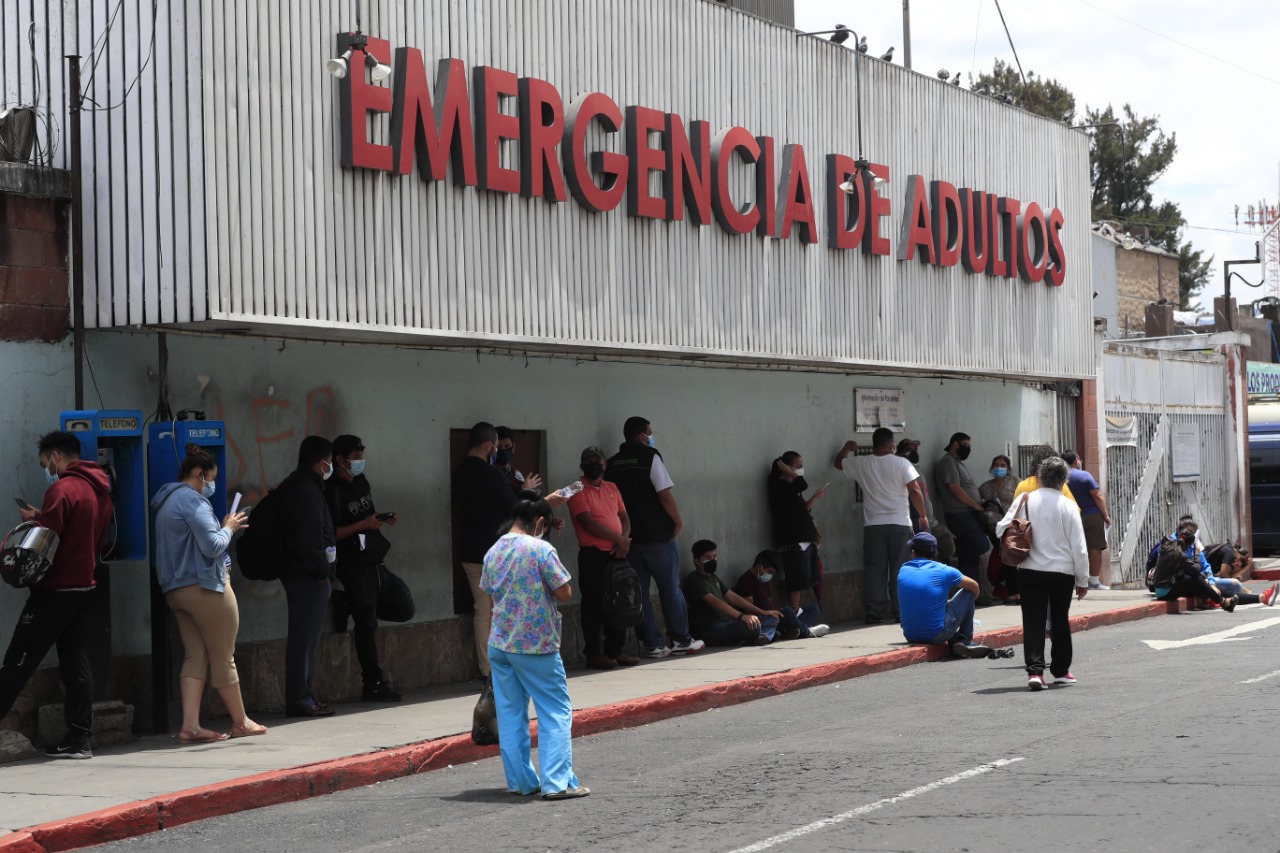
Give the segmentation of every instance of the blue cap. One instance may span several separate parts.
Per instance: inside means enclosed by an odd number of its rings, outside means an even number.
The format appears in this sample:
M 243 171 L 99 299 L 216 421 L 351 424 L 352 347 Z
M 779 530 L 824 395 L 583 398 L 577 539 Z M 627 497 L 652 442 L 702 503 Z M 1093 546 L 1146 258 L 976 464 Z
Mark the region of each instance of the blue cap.
M 938 546 L 936 538 L 928 532 L 921 532 L 914 535 L 910 541 L 910 547 L 917 555 L 928 556 L 936 555 Z

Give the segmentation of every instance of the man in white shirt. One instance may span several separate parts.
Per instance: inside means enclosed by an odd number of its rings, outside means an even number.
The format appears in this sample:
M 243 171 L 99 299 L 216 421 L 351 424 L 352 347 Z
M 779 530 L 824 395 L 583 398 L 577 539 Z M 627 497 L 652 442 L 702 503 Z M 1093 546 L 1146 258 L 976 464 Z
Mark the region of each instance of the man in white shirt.
M 907 555 L 907 547 L 913 533 L 909 506 L 915 507 L 921 532 L 929 532 L 928 514 L 917 479 L 919 474 L 911 462 L 895 453 L 894 437 L 891 430 L 881 427 L 872 434 L 872 455 L 857 455 L 858 445 L 852 440 L 846 442 L 834 457 L 834 467 L 859 483 L 863 493 L 864 517 L 864 598 L 865 620 L 867 624 L 880 624 L 887 616 L 897 622 L 897 574 Z

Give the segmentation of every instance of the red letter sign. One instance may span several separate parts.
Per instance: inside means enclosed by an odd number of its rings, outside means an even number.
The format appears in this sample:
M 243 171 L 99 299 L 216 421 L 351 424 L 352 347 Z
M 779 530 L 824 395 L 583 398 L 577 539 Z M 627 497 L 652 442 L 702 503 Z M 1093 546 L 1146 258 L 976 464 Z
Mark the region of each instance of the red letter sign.
M 389 88 L 368 82 L 364 50 L 354 49 L 349 60 L 345 87 L 340 85 L 341 151 L 341 165 L 350 168 L 364 168 L 393 172 L 393 153 L 391 147 L 370 142 L 368 136 L 368 117 L 370 113 L 389 113 L 392 109 L 392 93 Z M 389 41 L 370 37 L 367 46 L 375 57 L 391 58 Z M 351 34 L 339 34 L 337 38 L 338 54 L 345 52 L 350 45 Z
M 518 81 L 519 101 L 521 194 L 527 197 L 546 197 L 559 203 L 566 199 L 565 187 L 556 150 L 562 136 L 564 127 L 562 99 L 552 84 L 536 78 L 524 77 Z
M 854 249 L 861 243 L 867 220 L 865 205 L 867 190 L 862 176 L 854 177 L 857 170 L 853 159 L 843 155 L 832 154 L 827 156 L 827 193 L 828 247 L 835 249 Z M 853 194 L 845 193 L 839 186 L 846 181 L 850 181 L 854 190 Z
M 666 198 L 666 219 L 676 221 L 682 220 L 687 198 L 690 203 L 691 220 L 699 225 L 709 224 L 711 220 L 711 168 L 709 123 L 702 121 L 691 122 L 692 142 L 679 115 L 668 113 L 666 117 L 666 170 L 664 174 L 664 194 Z
M 937 263 L 945 267 L 952 267 L 958 264 L 962 239 L 960 200 L 956 187 L 952 184 L 944 181 L 931 181 L 932 226 Z
M 735 126 L 719 132 L 713 143 L 713 209 L 719 224 L 727 233 L 746 234 L 757 226 L 761 213 L 754 204 L 743 205 L 740 209 L 735 207 L 730 192 L 728 169 L 736 153 L 744 163 L 751 164 L 756 163 L 760 156 L 760 148 L 754 137 L 744 128 Z
M 1041 207 L 1034 201 L 1027 206 L 1018 226 L 1020 256 L 1019 271 L 1023 280 L 1029 283 L 1038 283 L 1043 281 L 1048 263 L 1048 237 L 1045 218 Z
M 868 223 L 863 240 L 863 251 L 870 254 L 887 256 L 890 252 L 890 240 L 881 234 L 879 220 L 889 216 L 891 211 L 890 200 L 876 192 L 870 175 L 862 175 L 863 187 L 868 199 L 867 205 Z M 874 163 L 869 165 L 872 173 L 887 182 L 890 177 L 890 169 L 886 166 Z
M 650 147 L 650 133 L 663 131 L 665 124 L 665 114 L 657 110 L 639 106 L 629 106 L 626 110 L 626 140 L 630 169 L 628 180 L 628 213 L 632 216 L 659 219 L 666 219 L 666 205 L 663 198 L 654 196 L 650 194 L 649 177 L 651 172 L 666 172 L 666 152 L 661 148 Z
M 586 148 L 586 134 L 593 120 L 597 120 L 607 133 L 617 133 L 622 126 L 623 116 L 615 102 L 602 93 L 589 93 L 572 102 L 566 117 L 562 150 L 565 171 L 569 187 L 577 201 L 587 209 L 598 212 L 613 210 L 620 204 L 625 190 L 628 171 L 628 160 L 623 154 L 607 151 L 595 152 L 588 163 Z M 591 176 L 591 170 L 599 173 L 605 178 L 601 185 L 595 184 Z
M 464 67 L 459 59 L 444 59 L 439 62 L 435 83 L 434 100 L 428 86 L 421 52 L 415 48 L 398 48 L 395 55 L 394 100 L 392 113 L 391 136 L 396 174 L 404 175 L 410 173 L 413 156 L 416 152 L 420 177 L 424 180 L 442 180 L 446 173 L 446 155 L 452 155 L 454 182 L 459 185 L 476 185 L 477 181 L 474 144 Z
M 911 175 L 908 179 L 907 190 L 904 202 L 904 207 L 908 213 L 902 221 L 900 232 L 899 247 L 897 256 L 899 260 L 910 260 L 915 257 L 917 247 L 922 249 L 921 261 L 932 264 L 936 263 L 937 258 L 934 247 L 934 242 L 928 198 L 923 177 L 919 175 Z
M 777 203 L 778 217 L 781 223 L 778 235 L 780 239 L 789 239 L 793 223 L 797 226 L 801 239 L 808 243 L 817 243 L 818 237 L 814 207 L 803 147 L 798 144 L 786 144 L 783 150 L 782 173 L 779 185 L 783 192 Z
M 520 140 L 520 118 L 501 111 L 502 99 L 516 96 L 518 92 L 517 77 L 512 73 L 501 69 L 485 66 L 473 67 L 473 89 L 475 100 L 476 129 L 478 138 L 477 150 L 481 189 L 515 194 L 520 192 L 520 171 L 501 166 L 502 140 Z
M 1064 226 L 1064 216 L 1059 208 L 1054 208 L 1050 213 L 1047 220 L 1049 241 L 1048 251 L 1049 257 L 1049 264 L 1047 270 L 1047 282 L 1054 286 L 1062 286 L 1067 270 L 1066 259 L 1061 238 L 1061 233 Z

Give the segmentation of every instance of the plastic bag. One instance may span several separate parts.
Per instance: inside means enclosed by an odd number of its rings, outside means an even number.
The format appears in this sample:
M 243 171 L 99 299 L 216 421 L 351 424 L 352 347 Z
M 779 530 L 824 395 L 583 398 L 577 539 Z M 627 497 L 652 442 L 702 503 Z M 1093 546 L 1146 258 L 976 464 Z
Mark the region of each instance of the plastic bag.
M 495 745 L 499 743 L 498 728 L 496 706 L 492 687 L 491 678 L 486 678 L 483 690 L 473 710 L 473 725 L 471 735 L 473 742 L 478 745 Z

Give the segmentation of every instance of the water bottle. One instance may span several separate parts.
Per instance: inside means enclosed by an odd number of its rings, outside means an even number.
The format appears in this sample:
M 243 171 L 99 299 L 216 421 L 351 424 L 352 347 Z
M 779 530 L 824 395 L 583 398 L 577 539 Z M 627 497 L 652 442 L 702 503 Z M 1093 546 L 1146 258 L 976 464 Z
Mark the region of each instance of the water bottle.
M 584 485 L 580 479 L 556 491 L 554 494 L 567 500 L 582 491 Z

